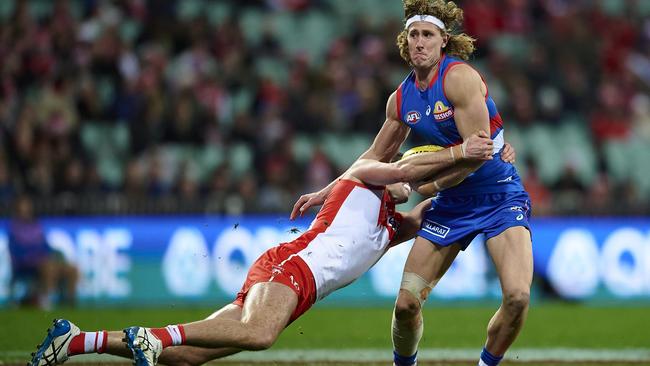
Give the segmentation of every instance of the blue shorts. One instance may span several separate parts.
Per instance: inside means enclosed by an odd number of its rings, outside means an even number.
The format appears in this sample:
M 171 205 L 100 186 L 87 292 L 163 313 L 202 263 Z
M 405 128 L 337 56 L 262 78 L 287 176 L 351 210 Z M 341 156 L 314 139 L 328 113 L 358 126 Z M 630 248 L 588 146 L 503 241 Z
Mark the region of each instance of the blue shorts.
M 486 240 L 498 235 L 510 227 L 523 226 L 530 230 L 529 222 L 531 211 L 530 199 L 526 191 L 521 192 L 489 193 L 466 196 L 441 196 L 433 198 L 431 207 L 425 212 L 418 235 L 440 246 L 447 246 L 458 242 L 464 251 L 470 243 L 477 235 L 482 233 L 486 235 Z

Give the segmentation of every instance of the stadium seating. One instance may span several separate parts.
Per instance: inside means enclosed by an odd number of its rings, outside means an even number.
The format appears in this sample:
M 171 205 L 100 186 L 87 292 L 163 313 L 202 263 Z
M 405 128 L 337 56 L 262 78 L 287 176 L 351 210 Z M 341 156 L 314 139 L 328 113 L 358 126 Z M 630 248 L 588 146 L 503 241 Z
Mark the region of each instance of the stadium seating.
M 111 125 L 104 123 L 93 121 L 85 121 L 82 127 L 80 135 L 82 145 L 87 155 L 97 162 L 98 170 L 101 177 L 111 186 L 116 187 L 122 184 L 123 178 L 123 166 L 128 154 L 129 144 L 129 134 L 128 127 L 124 124 Z
M 10 17 L 14 10 L 14 6 L 15 6 L 14 0 L 8 0 L 4 1 L 0 1 L 0 20 L 4 20 Z
M 312 157 L 316 142 L 314 140 L 310 135 L 306 134 L 296 134 L 292 142 L 292 149 L 295 161 L 302 165 L 306 164 Z
M 596 177 L 597 171 L 597 157 L 588 132 L 585 127 L 587 123 L 583 120 L 569 117 L 563 121 L 555 132 L 556 138 L 556 146 L 560 147 L 565 160 L 574 168 L 580 181 L 586 186 L 590 186 Z
M 251 169 L 253 164 L 253 153 L 249 146 L 243 143 L 236 143 L 230 147 L 228 151 L 229 161 L 232 172 L 235 177 L 239 177 Z
M 396 51 L 394 35 L 402 29 L 403 13 L 401 1 L 357 0 L 326 0 L 310 2 L 175 0 L 158 9 L 148 7 L 151 3 L 27 0 L 0 0 L 0 20 L 11 30 L 17 6 L 26 6 L 36 31 L 24 33 L 35 47 L 15 46 L 13 42 L 0 41 L 13 60 L 27 60 L 36 53 L 43 64 L 26 62 L 27 68 L 5 68 L 7 90 L 18 90 L 16 101 L 5 98 L 10 103 L 9 137 L 22 110 L 38 99 L 53 79 L 68 78 L 67 107 L 80 106 L 71 114 L 79 127 L 66 135 L 72 147 L 79 140 L 83 148 L 83 176 L 98 170 L 102 187 L 119 190 L 124 182 L 126 166 L 140 162 L 146 171 L 152 151 L 161 150 L 171 185 L 177 184 L 177 170 L 188 165 L 194 180 L 206 185 L 212 171 L 222 164 L 229 163 L 236 179 L 257 168 L 255 158 L 267 155 L 268 146 L 249 142 L 270 99 L 292 148 L 296 164 L 308 169 L 314 149 L 319 146 L 337 170 L 342 171 L 371 144 L 375 130 L 351 120 L 363 113 L 375 118 L 383 113 L 383 101 L 409 72 Z M 553 32 L 547 34 L 535 28 L 541 21 L 552 25 L 557 9 L 543 1 L 536 10 L 525 6 L 507 13 L 491 32 L 473 35 L 479 38 L 479 48 L 470 61 L 484 76 L 506 124 L 506 139 L 517 148 L 517 166 L 523 179 L 532 160 L 543 185 L 553 189 L 570 167 L 587 194 L 604 172 L 609 175 L 612 190 L 624 189 L 628 183 L 641 195 L 630 202 L 650 196 L 650 177 L 639 168 L 649 160 L 648 142 L 635 135 L 630 141 L 592 136 L 590 116 L 597 115 L 600 102 L 581 105 L 579 99 L 561 79 L 571 73 L 571 64 L 584 64 L 584 56 L 599 57 L 582 76 L 595 97 L 603 95 L 642 95 L 642 86 L 617 85 L 618 68 L 631 66 L 614 62 L 618 49 L 579 42 L 579 29 L 594 32 L 594 24 L 614 24 L 622 18 L 628 28 L 603 35 L 603 44 L 622 45 L 638 58 L 636 66 L 648 61 L 641 47 L 647 38 L 640 25 L 650 11 L 650 1 L 604 1 L 580 3 L 579 10 L 598 17 L 599 22 L 578 21 L 577 26 L 562 33 L 581 49 L 565 50 Z M 191 101 L 193 118 L 198 118 L 206 144 L 174 145 L 152 139 L 154 146 L 131 148 L 129 134 L 145 113 L 155 113 L 166 124 L 173 120 L 174 102 L 181 92 Z M 117 32 L 118 39 L 102 38 L 102 42 L 116 42 L 114 55 L 105 55 L 90 48 L 87 57 L 69 57 L 84 54 L 85 42 L 61 42 L 59 38 L 98 40 L 104 30 Z M 89 112 L 79 96 L 80 74 L 94 87 L 99 108 Z M 544 91 L 549 89 L 558 105 L 575 102 L 571 112 L 559 111 L 551 116 L 543 109 Z M 222 24 L 243 35 L 244 42 L 230 43 L 219 38 Z M 198 37 L 204 40 L 209 59 L 195 59 L 190 49 Z M 377 62 L 367 62 L 367 40 L 380 41 L 383 51 L 374 56 Z M 530 98 L 529 115 L 518 115 L 516 91 Z M 332 68 L 339 68 L 349 83 L 343 91 L 333 85 Z M 292 85 L 308 94 L 300 111 L 291 110 L 296 98 Z M 65 13 L 67 7 L 70 15 L 57 18 L 70 23 L 60 29 L 49 19 L 55 11 Z M 531 61 L 531 47 L 549 64 L 545 72 Z M 21 178 L 16 191 L 40 189 Z M 146 84 L 163 91 L 152 97 L 139 89 Z M 32 132 L 42 134 L 41 126 L 48 121 L 31 120 Z M 158 30 L 157 16 L 169 23 L 170 32 Z M 292 73 L 297 58 L 304 61 L 304 72 Z M 90 24 L 97 28 L 92 38 L 83 32 Z M 260 190 L 267 182 L 263 172 L 259 173 Z M 402 150 L 420 142 L 410 137 Z M 231 64 L 228 55 L 237 55 L 242 62 Z M 532 25 L 531 34 L 521 33 L 522 26 Z M 124 68 L 124 59 L 139 67 Z M 308 123 L 322 124 L 311 132 Z M 25 168 L 28 172 L 36 163 L 30 160 Z M 66 192 L 65 182 L 53 182 Z M 625 46 L 627 38 L 639 40 Z M 20 177 L 10 165 L 10 175 Z M 299 127 L 290 125 L 302 117 Z M 248 77 L 237 78 L 244 71 Z M 630 127 L 639 121 L 629 120 Z

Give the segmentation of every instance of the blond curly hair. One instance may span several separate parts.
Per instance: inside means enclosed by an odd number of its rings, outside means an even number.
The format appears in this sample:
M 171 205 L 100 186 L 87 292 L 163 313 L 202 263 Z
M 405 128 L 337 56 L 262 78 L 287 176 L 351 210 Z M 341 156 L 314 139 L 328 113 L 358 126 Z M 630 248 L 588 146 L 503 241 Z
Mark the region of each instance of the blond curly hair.
M 448 55 L 457 57 L 464 60 L 468 60 L 470 55 L 474 52 L 475 48 L 474 43 L 476 40 L 464 33 L 459 33 L 463 20 L 463 10 L 452 1 L 445 2 L 444 0 L 404 0 L 405 20 L 415 15 L 432 15 L 440 19 L 445 25 L 446 30 L 442 31 L 450 37 L 443 51 Z M 408 50 L 408 33 L 405 28 L 397 37 L 397 45 L 399 49 L 401 57 L 410 65 L 412 65 Z

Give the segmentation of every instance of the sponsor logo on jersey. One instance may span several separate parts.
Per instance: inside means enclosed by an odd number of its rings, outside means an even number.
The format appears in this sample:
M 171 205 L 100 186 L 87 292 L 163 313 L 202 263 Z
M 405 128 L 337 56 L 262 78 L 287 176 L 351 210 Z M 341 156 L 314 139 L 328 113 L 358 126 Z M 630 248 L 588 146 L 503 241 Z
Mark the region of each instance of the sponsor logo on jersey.
M 453 117 L 454 113 L 454 109 L 447 106 L 441 101 L 437 101 L 434 106 L 434 117 L 436 121 L 443 121 L 452 117 Z
M 524 217 L 524 215 L 523 214 L 519 214 L 518 216 L 517 214 L 516 220 L 521 221 Z
M 428 116 L 430 115 L 431 111 L 431 106 L 429 105 L 428 104 L 427 109 L 425 114 Z
M 388 218 L 388 223 L 391 228 L 395 230 L 398 230 L 400 226 L 400 222 L 399 222 L 395 219 L 396 218 L 392 216 Z
M 510 210 L 513 211 L 523 212 L 524 211 L 523 207 L 519 206 L 514 206 L 510 207 Z
M 505 183 L 510 182 L 514 179 L 513 178 L 512 176 L 508 176 L 507 178 L 503 179 L 497 181 L 497 183 Z
M 424 230 L 432 234 L 441 238 L 446 238 L 446 237 L 450 231 L 450 228 L 448 227 L 432 221 L 425 219 L 422 226 L 423 230 Z
M 410 124 L 415 124 L 421 120 L 421 115 L 419 111 L 409 111 L 406 115 L 406 122 Z

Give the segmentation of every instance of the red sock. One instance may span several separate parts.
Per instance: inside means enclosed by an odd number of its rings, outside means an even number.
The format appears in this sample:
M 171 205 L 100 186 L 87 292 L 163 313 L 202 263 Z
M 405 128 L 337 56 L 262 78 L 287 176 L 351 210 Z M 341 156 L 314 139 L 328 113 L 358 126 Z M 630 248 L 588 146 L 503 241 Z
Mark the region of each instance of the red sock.
M 68 347 L 68 355 L 71 356 L 79 354 L 92 353 L 105 353 L 107 346 L 108 332 L 104 331 L 99 331 L 95 332 L 82 332 L 72 339 Z
M 151 331 L 162 343 L 163 348 L 171 346 L 175 346 L 184 344 L 186 340 L 185 335 L 184 326 L 180 325 L 169 325 L 164 328 L 152 328 Z

